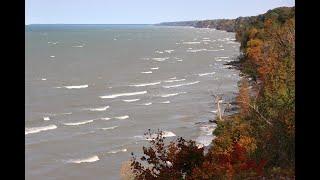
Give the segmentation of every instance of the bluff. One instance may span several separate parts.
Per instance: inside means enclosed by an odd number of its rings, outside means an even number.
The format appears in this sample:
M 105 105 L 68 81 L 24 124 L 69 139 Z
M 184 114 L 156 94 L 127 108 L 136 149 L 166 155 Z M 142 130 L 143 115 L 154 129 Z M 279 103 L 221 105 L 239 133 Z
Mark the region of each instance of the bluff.
M 255 16 L 241 17 L 239 17 L 235 19 L 225 19 L 203 20 L 184 21 L 174 22 L 164 22 L 154 25 L 165 26 L 189 26 L 199 28 L 213 28 L 219 30 L 224 30 L 228 32 L 235 32 L 240 29 L 252 27 L 251 26 L 263 27 L 263 23 L 265 19 L 276 19 L 280 22 L 284 22 L 287 19 L 293 16 L 295 11 L 295 7 L 280 7 L 267 11 L 266 13 Z

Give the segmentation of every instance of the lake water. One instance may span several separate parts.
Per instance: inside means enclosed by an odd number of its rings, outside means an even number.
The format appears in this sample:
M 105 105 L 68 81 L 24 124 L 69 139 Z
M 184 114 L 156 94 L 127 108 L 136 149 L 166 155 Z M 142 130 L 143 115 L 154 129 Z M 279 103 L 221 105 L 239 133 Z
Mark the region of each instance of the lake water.
M 211 94 L 224 94 L 224 100 L 228 101 L 234 97 L 238 91 L 239 71 L 229 68 L 224 64 L 235 59 L 239 54 L 239 43 L 234 42 L 235 34 L 211 29 L 202 29 L 182 27 L 166 27 L 147 25 L 30 25 L 26 27 L 25 58 L 25 155 L 26 179 L 34 180 L 55 179 L 76 179 L 80 180 L 95 179 L 121 179 L 119 174 L 121 163 L 129 159 L 131 151 L 137 154 L 142 153 L 142 146 L 148 144 L 143 135 L 148 129 L 157 130 L 164 130 L 169 139 L 180 136 L 195 140 L 200 144 L 208 145 L 212 139 L 211 131 L 215 128 L 215 124 L 202 123 L 214 118 L 216 109 Z

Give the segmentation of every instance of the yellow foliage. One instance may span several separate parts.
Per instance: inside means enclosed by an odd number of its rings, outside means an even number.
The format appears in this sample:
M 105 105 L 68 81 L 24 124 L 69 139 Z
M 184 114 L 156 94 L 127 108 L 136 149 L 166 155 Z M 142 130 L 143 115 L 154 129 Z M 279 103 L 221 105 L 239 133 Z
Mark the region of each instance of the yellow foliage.
M 245 148 L 247 148 L 245 149 L 249 152 L 254 152 L 255 149 L 256 151 L 257 145 L 256 147 L 256 142 L 254 138 L 247 136 L 241 136 L 238 142 L 239 144 L 240 145 Z

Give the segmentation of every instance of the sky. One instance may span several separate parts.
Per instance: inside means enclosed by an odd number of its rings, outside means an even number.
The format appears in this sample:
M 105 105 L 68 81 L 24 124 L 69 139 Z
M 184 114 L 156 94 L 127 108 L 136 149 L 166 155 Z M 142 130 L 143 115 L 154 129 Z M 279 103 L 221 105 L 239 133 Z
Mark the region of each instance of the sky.
M 26 7 L 25 12 L 25 24 L 152 24 L 171 21 L 198 20 L 229 18 L 236 18 L 240 16 L 251 16 L 261 14 L 270 9 L 282 6 L 287 6 L 291 7 L 295 4 L 294 0 L 26 0 L 25 3 Z

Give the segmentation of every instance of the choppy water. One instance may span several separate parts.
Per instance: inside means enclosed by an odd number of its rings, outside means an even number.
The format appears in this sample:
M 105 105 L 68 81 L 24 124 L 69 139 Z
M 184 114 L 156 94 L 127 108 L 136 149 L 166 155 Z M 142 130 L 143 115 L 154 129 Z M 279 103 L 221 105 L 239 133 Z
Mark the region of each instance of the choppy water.
M 148 128 L 165 130 L 169 139 L 174 135 L 193 139 L 206 145 L 212 138 L 211 133 L 215 125 L 195 124 L 199 122 L 206 122 L 214 117 L 215 107 L 212 103 L 211 92 L 225 94 L 225 98 L 232 98 L 238 90 L 237 85 L 239 78 L 239 71 L 228 69 L 224 64 L 239 56 L 239 44 L 234 42 L 234 34 L 210 29 L 201 29 L 177 27 L 164 27 L 145 25 L 35 25 L 26 27 L 26 48 L 25 61 L 26 65 L 25 94 L 26 129 L 25 131 L 26 179 L 34 180 L 53 179 L 120 179 L 119 172 L 122 161 L 130 159 L 130 152 L 142 152 L 141 148 L 146 142 L 143 135 Z

